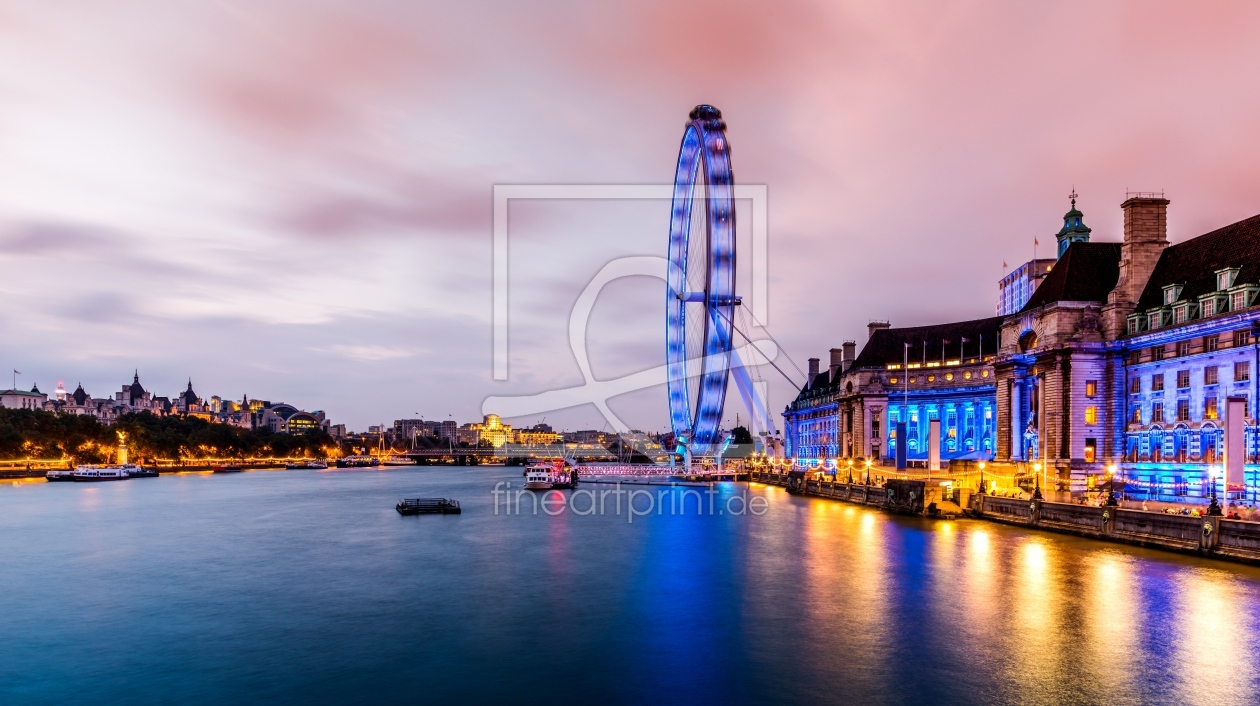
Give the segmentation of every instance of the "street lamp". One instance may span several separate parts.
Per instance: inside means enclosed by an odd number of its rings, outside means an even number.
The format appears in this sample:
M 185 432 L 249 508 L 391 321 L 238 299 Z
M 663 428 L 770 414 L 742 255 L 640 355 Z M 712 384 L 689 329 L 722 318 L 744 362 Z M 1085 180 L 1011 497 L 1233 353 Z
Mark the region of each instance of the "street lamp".
M 1210 466 L 1209 471 L 1211 482 L 1211 501 L 1206 515 L 1213 516 L 1221 516 L 1223 513 L 1218 501 L 1217 492 L 1217 470 L 1216 466 Z
M 1040 487 L 1040 476 L 1042 468 L 1042 462 L 1037 462 L 1033 465 L 1035 481 L 1035 488 L 1033 496 L 1034 499 L 1042 499 L 1043 497 Z
M 986 462 L 982 460 L 978 462 L 978 466 L 980 473 L 979 494 L 986 494 L 986 490 L 984 478 L 984 471 L 986 467 Z
M 870 471 L 872 463 L 870 459 L 866 459 L 865 461 L 866 481 L 866 485 L 871 485 Z
M 1114 487 L 1115 481 L 1115 476 L 1117 471 L 1117 467 L 1115 463 L 1107 465 L 1107 472 L 1109 487 L 1106 505 L 1114 507 L 1119 505 L 1115 495 L 1115 491 Z

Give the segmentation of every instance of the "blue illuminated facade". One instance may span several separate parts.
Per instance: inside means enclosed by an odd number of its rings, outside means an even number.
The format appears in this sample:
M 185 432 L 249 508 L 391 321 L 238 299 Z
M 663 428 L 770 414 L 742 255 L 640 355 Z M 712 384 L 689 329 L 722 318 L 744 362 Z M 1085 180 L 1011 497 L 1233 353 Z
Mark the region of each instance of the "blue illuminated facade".
M 991 459 L 997 447 L 996 385 L 991 361 L 995 353 L 1002 318 L 996 317 L 972 321 L 910 328 L 891 328 L 880 321 L 871 325 L 866 345 L 855 358 L 848 352 L 853 344 L 832 351 L 832 366 L 820 372 L 817 359 L 810 359 L 810 382 L 783 413 L 788 457 L 807 459 L 870 459 L 874 463 L 891 464 L 901 439 L 897 438 L 896 425 L 904 419 L 907 423 L 907 456 L 913 465 L 924 465 L 928 459 L 929 422 L 935 418 L 941 420 L 940 457 L 944 462 L 955 459 Z

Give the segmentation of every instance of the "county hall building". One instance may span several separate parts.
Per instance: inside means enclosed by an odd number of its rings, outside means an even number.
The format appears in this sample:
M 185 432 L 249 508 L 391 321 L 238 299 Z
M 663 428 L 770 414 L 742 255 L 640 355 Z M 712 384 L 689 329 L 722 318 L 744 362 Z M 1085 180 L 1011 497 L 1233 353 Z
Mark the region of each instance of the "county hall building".
M 1228 397 L 1246 398 L 1246 444 L 1248 464 L 1260 460 L 1255 369 L 1260 366 L 1260 215 L 1170 245 L 1167 230 L 1168 200 L 1161 194 L 1131 194 L 1123 203 L 1124 230 L 1121 242 L 1093 242 L 1074 201 L 1058 234 L 1058 260 L 1024 264 L 1001 282 L 997 318 L 901 329 L 873 323 L 860 354 L 833 351 L 831 368 L 822 372 L 811 359 L 810 379 L 784 413 L 788 456 L 800 458 L 870 458 L 886 464 L 896 453 L 896 421 L 907 420 L 908 459 L 926 460 L 926 420 L 941 419 L 941 459 L 989 459 L 998 466 L 1044 464 L 1047 482 L 1062 490 L 1083 490 L 1113 469 L 1131 484 L 1162 496 L 1203 497 L 1223 446 L 1221 417 Z

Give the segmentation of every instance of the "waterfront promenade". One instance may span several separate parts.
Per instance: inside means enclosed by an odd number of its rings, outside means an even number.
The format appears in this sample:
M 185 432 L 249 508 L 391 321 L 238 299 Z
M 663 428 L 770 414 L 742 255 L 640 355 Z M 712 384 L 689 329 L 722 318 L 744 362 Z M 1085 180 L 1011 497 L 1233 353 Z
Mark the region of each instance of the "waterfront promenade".
M 1185 515 L 1108 506 L 1084 505 L 1033 498 L 1002 497 L 991 495 L 971 494 L 964 501 L 963 511 L 976 518 L 1098 539 L 1260 565 L 1260 522 L 1197 514 Z M 802 494 L 881 508 L 889 506 L 889 494 L 883 487 L 834 482 L 818 479 L 802 479 L 800 488 L 793 488 Z M 752 481 L 787 487 L 794 485 L 788 474 L 755 472 L 749 475 Z

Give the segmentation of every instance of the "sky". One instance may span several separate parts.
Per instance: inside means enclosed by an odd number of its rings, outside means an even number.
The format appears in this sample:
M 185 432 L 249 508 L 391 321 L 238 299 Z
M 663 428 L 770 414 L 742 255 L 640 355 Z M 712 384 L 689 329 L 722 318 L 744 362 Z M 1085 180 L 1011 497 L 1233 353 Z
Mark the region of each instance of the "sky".
M 726 118 L 737 184 L 765 185 L 768 201 L 769 316 L 751 335 L 781 343 L 780 368 L 799 385 L 806 359 L 865 336 L 870 318 L 908 326 L 992 316 L 1003 266 L 1050 254 L 1073 188 L 1096 241 L 1119 241 L 1125 191 L 1165 191 L 1174 243 L 1260 212 L 1259 5 L 1253 3 L 751 2 L 413 2 L 273 0 L 0 2 L 0 370 L 19 369 L 18 387 L 82 386 L 95 397 L 112 395 L 138 370 L 146 388 L 173 397 L 191 380 L 198 394 L 290 402 L 358 430 L 398 418 L 479 420 L 489 396 L 531 395 L 584 383 L 569 341 L 569 315 L 583 289 L 607 262 L 666 253 L 670 204 L 664 200 L 519 200 L 508 206 L 509 377 L 495 381 L 492 368 L 492 234 L 495 185 L 657 185 L 670 183 L 687 113 L 699 102 L 719 106 Z M 651 276 L 616 279 L 601 291 L 584 337 L 593 378 L 610 381 L 659 366 L 664 360 L 664 285 Z M 655 385 L 610 399 L 610 408 L 631 427 L 662 431 L 668 424 L 664 388 Z M 513 418 L 568 429 L 609 427 L 595 406 L 583 405 Z M 781 373 L 761 365 L 773 409 L 780 410 L 796 392 Z M 742 213 L 739 252 L 749 253 L 749 219 Z M 747 294 L 749 257 L 740 257 L 740 291 Z

